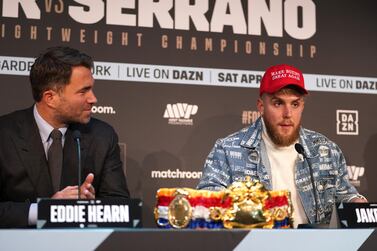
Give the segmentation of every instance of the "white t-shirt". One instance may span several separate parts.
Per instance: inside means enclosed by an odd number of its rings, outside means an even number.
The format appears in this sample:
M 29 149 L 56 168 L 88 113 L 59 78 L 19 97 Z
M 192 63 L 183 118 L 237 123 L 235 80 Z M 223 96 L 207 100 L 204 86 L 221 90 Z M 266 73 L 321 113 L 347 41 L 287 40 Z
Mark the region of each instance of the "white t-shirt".
M 270 163 L 271 171 L 272 186 L 273 190 L 289 190 L 291 193 L 291 198 L 293 206 L 293 211 L 294 227 L 297 227 L 297 225 L 303 223 L 307 223 L 307 218 L 302 205 L 301 200 L 297 191 L 295 183 L 295 176 L 296 162 L 298 158 L 298 154 L 293 144 L 289 146 L 285 147 L 280 147 L 275 145 L 270 138 L 266 132 L 265 126 L 263 122 L 263 129 L 262 138 L 265 144 L 269 162 Z

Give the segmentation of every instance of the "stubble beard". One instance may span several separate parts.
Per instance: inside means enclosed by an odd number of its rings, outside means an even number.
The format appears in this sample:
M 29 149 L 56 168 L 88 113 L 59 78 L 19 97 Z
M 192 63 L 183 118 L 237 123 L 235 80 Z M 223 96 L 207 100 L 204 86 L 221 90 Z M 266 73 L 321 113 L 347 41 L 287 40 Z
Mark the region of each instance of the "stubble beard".
M 90 121 L 91 115 L 91 114 L 88 116 L 83 116 L 82 111 L 81 114 L 72 114 L 73 109 L 70 107 L 64 107 L 58 111 L 56 115 L 56 119 L 61 123 L 66 125 L 67 126 L 71 124 L 86 124 Z

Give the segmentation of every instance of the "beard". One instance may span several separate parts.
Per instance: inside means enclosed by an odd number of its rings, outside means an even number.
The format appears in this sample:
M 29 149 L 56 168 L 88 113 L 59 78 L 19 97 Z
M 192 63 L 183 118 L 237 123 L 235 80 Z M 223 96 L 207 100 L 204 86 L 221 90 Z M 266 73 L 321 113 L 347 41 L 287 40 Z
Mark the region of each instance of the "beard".
M 82 124 L 86 124 L 90 121 L 91 115 L 91 113 L 84 113 L 85 111 L 74 106 L 71 106 L 65 103 L 59 107 L 56 111 L 55 115 L 55 119 L 61 123 L 67 125 L 77 123 Z
M 299 125 L 301 124 L 300 121 L 296 127 L 295 125 L 293 132 L 289 135 L 283 135 L 279 133 L 277 126 L 273 125 L 269 120 L 264 118 L 264 121 L 267 132 L 268 135 L 274 144 L 278 146 L 283 147 L 289 146 L 296 142 L 299 137 L 299 133 L 300 127 Z

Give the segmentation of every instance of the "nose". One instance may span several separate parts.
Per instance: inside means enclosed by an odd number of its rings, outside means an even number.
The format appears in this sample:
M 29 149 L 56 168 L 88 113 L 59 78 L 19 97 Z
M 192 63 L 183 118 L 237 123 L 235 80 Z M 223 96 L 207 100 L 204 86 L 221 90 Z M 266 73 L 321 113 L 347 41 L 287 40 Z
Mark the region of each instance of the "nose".
M 286 105 L 285 104 L 283 111 L 283 117 L 286 118 L 290 118 L 292 115 L 292 108 L 290 106 Z
M 88 97 L 87 101 L 89 102 L 87 103 L 93 104 L 97 103 L 97 99 L 92 89 L 88 94 L 89 94 Z

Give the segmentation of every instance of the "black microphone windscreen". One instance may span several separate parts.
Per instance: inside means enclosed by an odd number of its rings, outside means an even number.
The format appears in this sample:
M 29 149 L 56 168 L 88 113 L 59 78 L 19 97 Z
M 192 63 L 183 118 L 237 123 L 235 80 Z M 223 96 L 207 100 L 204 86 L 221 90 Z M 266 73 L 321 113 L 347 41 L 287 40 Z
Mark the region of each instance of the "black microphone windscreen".
M 305 152 L 303 146 L 301 144 L 297 143 L 295 145 L 295 150 L 300 154 L 304 155 L 305 157 Z
M 74 132 L 73 130 L 73 134 L 74 140 L 80 140 L 81 138 L 81 134 L 79 130 L 75 130 Z

